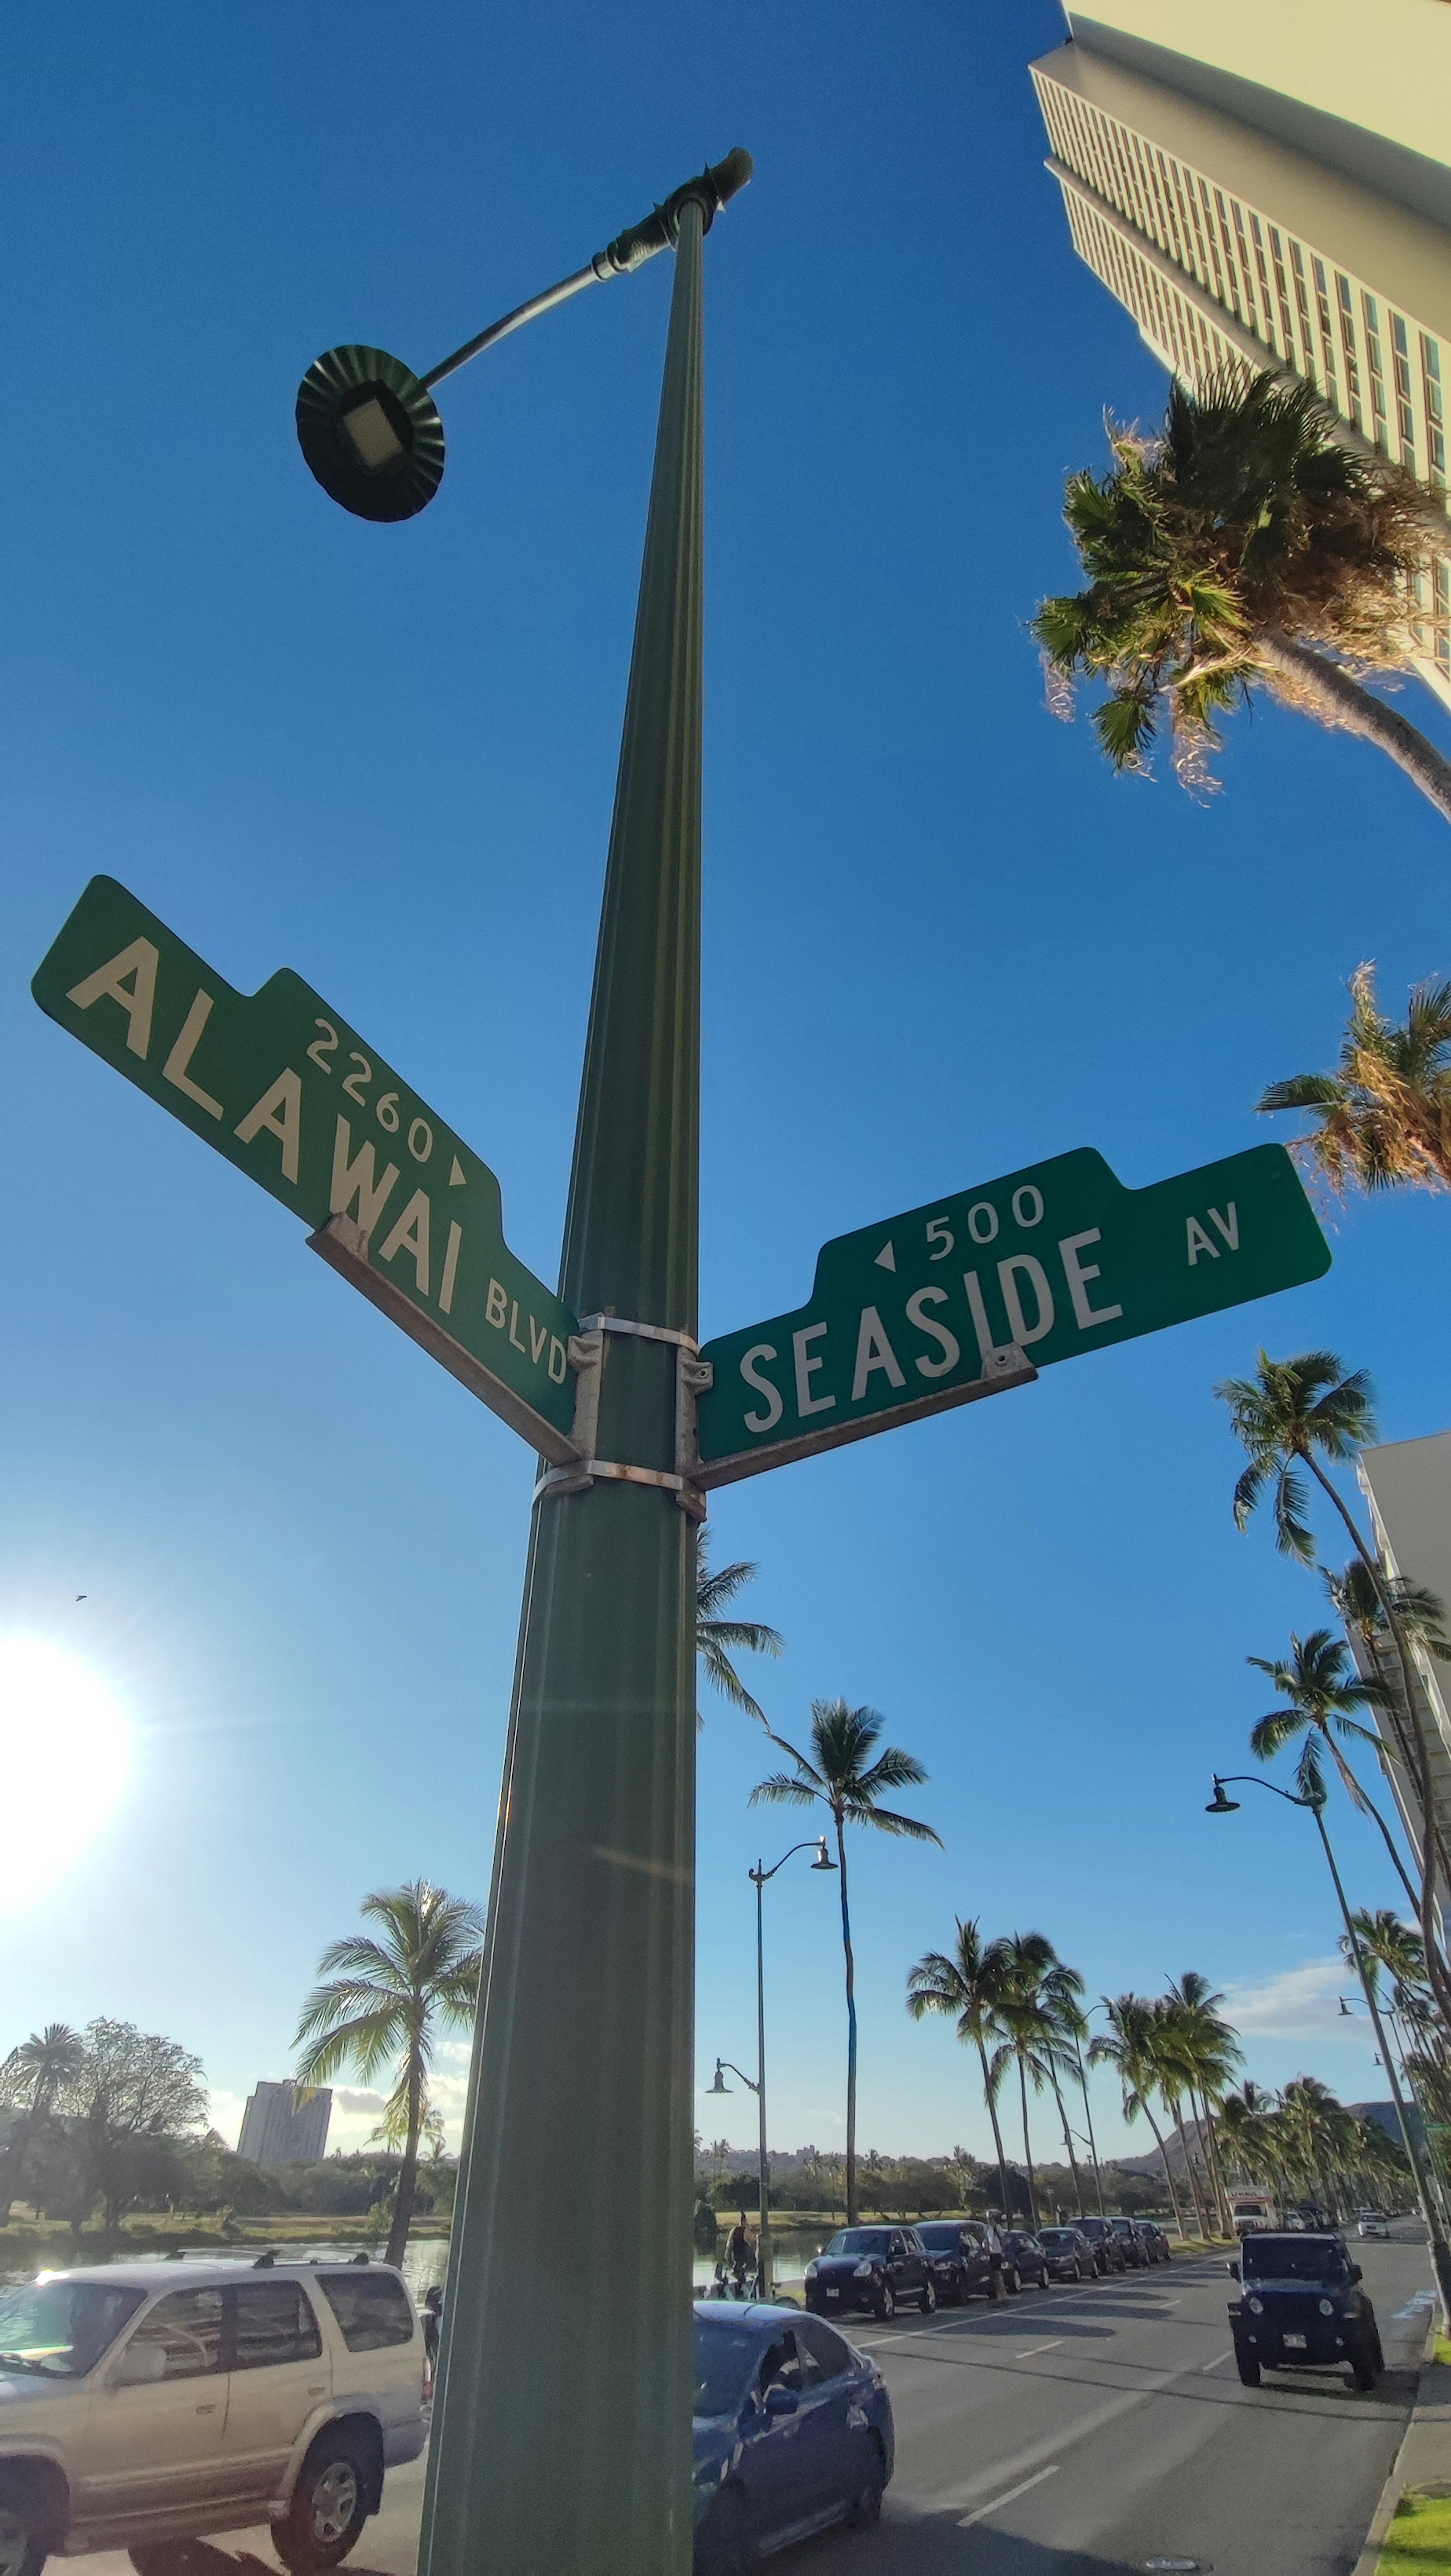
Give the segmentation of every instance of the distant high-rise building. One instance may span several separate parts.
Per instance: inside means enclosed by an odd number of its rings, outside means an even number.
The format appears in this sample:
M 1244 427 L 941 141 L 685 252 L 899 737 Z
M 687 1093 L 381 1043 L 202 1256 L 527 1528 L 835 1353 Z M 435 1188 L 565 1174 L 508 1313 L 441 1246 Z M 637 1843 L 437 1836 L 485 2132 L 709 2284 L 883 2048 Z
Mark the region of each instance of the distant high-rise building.
M 1398 459 L 1446 501 L 1451 359 L 1451 7 L 1443 0 L 1316 0 L 1312 11 L 1267 8 L 1257 0 L 1095 0 L 1092 17 L 1069 5 L 1070 42 L 1031 66 L 1075 250 L 1132 316 L 1149 348 L 1191 388 L 1238 363 L 1309 380 L 1338 415 L 1348 444 Z M 1418 600 L 1416 667 L 1444 704 L 1451 707 L 1451 529 Z
M 246 2104 L 237 2151 L 240 2157 L 261 2167 L 320 2160 L 325 2154 L 330 2121 L 332 2096 L 330 2088 L 319 2088 L 294 2106 L 294 2086 L 289 2082 L 260 2081 Z

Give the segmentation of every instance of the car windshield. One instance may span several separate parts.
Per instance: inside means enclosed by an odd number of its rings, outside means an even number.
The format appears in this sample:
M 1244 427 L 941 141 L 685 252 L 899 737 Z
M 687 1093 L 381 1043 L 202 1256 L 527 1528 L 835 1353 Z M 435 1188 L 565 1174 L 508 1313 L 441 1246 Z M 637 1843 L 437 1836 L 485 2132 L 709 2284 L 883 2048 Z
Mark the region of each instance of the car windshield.
M 916 2233 L 925 2247 L 934 2252 L 949 2252 L 959 2250 L 962 2240 L 962 2232 L 957 2225 L 943 2223 L 922 2224 L 917 2228 Z
M 697 2316 L 694 2322 L 694 2415 L 704 2417 L 732 2413 L 744 2397 L 759 2349 L 759 2337 L 742 2327 Z
M 1057 2248 L 1072 2245 L 1074 2232 L 1066 2228 L 1056 2227 L 1040 2230 L 1039 2243 Z
M 1111 2223 L 1114 2232 L 1130 2237 L 1134 2231 L 1134 2221 L 1124 2218 L 1117 2218 Z
M 1284 2279 L 1331 2283 L 1344 2281 L 1347 2260 L 1338 2244 L 1325 2238 L 1270 2236 L 1248 2237 L 1244 2242 L 1242 2257 L 1243 2276 L 1247 2279 Z
M 891 2231 L 885 2229 L 857 2228 L 837 2232 L 823 2250 L 827 2256 L 857 2256 L 880 2255 L 888 2252 L 891 2239 Z
M 0 2367 L 54 2377 L 85 2376 L 110 2346 L 123 2323 L 143 2301 L 143 2290 L 44 2276 L 0 2291 Z

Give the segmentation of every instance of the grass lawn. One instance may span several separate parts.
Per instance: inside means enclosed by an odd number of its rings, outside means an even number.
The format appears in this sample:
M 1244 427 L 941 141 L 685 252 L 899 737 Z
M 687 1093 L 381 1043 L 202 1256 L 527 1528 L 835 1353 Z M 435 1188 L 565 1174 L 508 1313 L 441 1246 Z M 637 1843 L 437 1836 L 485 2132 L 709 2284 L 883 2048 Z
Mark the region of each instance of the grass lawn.
M 1431 2493 L 1422 2488 L 1409 2488 L 1401 2499 L 1378 2561 L 1377 2576 L 1447 2576 L 1451 2568 L 1451 2494 Z

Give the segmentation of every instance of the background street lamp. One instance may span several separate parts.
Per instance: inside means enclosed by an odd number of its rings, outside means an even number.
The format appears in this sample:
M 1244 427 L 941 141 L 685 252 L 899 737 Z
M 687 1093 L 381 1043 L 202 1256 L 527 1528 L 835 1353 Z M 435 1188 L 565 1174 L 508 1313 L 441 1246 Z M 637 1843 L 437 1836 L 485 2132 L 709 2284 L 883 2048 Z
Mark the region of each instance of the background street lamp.
M 703 237 L 718 210 L 752 175 L 740 150 L 684 187 L 582 269 L 466 343 L 423 378 L 374 348 L 335 349 L 310 369 L 298 396 L 297 431 L 308 466 L 331 497 L 365 520 L 403 520 L 428 504 L 442 479 L 444 438 L 429 386 L 528 318 L 670 246 L 676 257 L 660 414 L 561 1267 L 560 1296 L 601 1331 L 596 1434 L 589 1457 L 612 1467 L 536 1489 L 456 2210 L 421 2542 L 423 2576 L 470 2576 L 484 2555 L 496 2576 L 685 2576 L 691 2559 L 691 2319 L 682 2290 L 690 2249 L 695 1759 L 693 1497 L 678 1474 L 678 1408 L 697 1343 L 703 484 Z M 561 2354 L 569 2354 L 568 2438 L 541 2473 L 541 2429 L 559 2409 Z
M 754 2083 L 732 2064 L 731 2068 L 757 2097 L 759 2142 L 758 2147 L 759 2191 L 758 2293 L 762 2299 L 770 2298 L 772 2285 L 772 2253 L 769 2216 L 769 2184 L 765 2068 L 763 1908 L 763 1887 L 796 1853 L 810 1849 L 818 1854 L 811 1865 L 814 1870 L 836 1874 L 823 1835 L 795 1845 L 768 1871 L 760 1861 L 748 1874 L 756 1890 L 757 1948 L 758 2056 L 759 2080 Z M 718 2059 L 712 2094 L 729 2093 L 722 2076 L 722 2065 L 732 2063 Z
M 1390 2087 L 1405 2152 L 1427 2231 L 1445 2322 L 1451 2325 L 1451 2251 L 1443 2235 L 1438 2205 L 1430 2189 L 1381 2019 L 1365 1957 L 1351 1913 L 1324 1822 L 1323 1801 L 1297 1796 L 1256 1775 L 1214 1775 L 1215 1797 L 1207 1804 L 1206 1813 L 1221 1814 L 1237 1811 L 1241 1803 L 1227 1798 L 1226 1783 L 1255 1785 L 1314 1816 L 1341 1912 L 1348 1946 L 1376 2037 L 1381 2063 Z

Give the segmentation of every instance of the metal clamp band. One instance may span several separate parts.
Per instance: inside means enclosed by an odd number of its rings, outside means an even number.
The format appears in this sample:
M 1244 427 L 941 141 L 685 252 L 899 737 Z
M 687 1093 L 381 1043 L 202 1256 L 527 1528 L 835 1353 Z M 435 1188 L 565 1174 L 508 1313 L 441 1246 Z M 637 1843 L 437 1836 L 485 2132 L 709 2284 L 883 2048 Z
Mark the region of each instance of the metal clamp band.
M 537 1482 L 532 1499 L 537 1502 L 542 1496 L 583 1491 L 595 1479 L 617 1480 L 649 1486 L 683 1496 L 697 1496 L 697 1490 L 686 1478 L 673 1473 L 594 1458 L 581 1458 L 577 1464 L 550 1468 Z
M 581 1318 L 581 1333 L 608 1332 L 632 1335 L 682 1347 L 697 1354 L 700 1346 L 695 1338 L 680 1330 L 655 1326 L 607 1314 L 599 1314 Z

